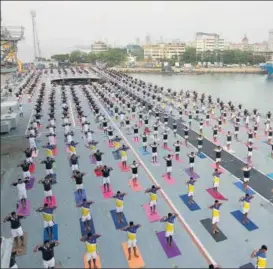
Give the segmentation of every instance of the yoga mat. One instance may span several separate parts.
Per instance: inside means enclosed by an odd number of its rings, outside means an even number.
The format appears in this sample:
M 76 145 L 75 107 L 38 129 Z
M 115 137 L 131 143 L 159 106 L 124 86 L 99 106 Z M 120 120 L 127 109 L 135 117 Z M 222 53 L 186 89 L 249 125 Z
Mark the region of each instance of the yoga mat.
M 197 179 L 201 177 L 194 171 L 190 171 L 190 168 L 188 168 L 184 170 L 187 174 L 189 177 L 193 177 L 193 179 Z
M 31 174 L 34 173 L 36 168 L 35 163 L 33 163 L 29 166 L 29 170 Z
M 205 154 L 201 152 L 197 153 L 197 155 L 200 159 L 204 159 L 207 158 Z
M 179 196 L 180 198 L 189 209 L 191 211 L 196 211 L 201 209 L 197 203 L 193 200 L 194 203 L 190 204 L 188 202 L 188 194 L 183 194 L 185 195 L 181 195 Z
M 150 161 L 153 166 L 160 166 L 160 163 L 158 162 L 153 162 L 152 160 Z
M 269 173 L 271 174 L 267 174 L 266 176 L 273 180 L 273 173 Z
M 29 216 L 30 214 L 31 209 L 31 205 L 30 200 L 26 200 L 26 206 L 27 207 L 23 208 L 21 201 L 18 202 L 17 215 L 24 216 Z
M 146 156 L 150 154 L 152 154 L 148 151 L 145 152 L 142 146 L 140 149 L 139 147 L 139 150 L 142 155 L 142 156 Z
M 166 175 L 168 174 L 165 174 L 162 176 L 166 183 L 167 182 L 169 184 L 175 184 L 175 180 L 171 175 L 170 178 Z
M 96 164 L 96 160 L 94 156 L 95 155 L 89 155 L 89 157 L 91 164 Z
M 169 146 L 164 147 L 162 144 L 161 148 L 170 152 L 173 150 L 168 147 Z
M 102 268 L 101 263 L 100 257 L 101 256 L 97 255 L 96 260 L 96 265 L 98 269 L 101 269 Z M 86 255 L 84 255 L 84 268 L 85 268 L 89 269 L 89 265 L 87 259 L 86 260 Z M 91 266 L 93 266 L 90 268 L 94 268 L 94 264 L 92 260 Z
M 244 186 L 244 184 L 240 181 L 238 181 L 234 183 L 233 184 L 245 193 L 247 193 L 251 195 L 253 195 L 257 193 L 255 192 L 249 188 L 247 188 L 246 192 Z
M 57 241 L 58 239 L 58 225 L 56 224 L 54 224 L 52 228 L 53 228 L 53 234 L 52 232 L 53 238 L 49 238 L 47 233 L 46 228 L 44 228 L 43 237 L 43 241 L 47 240 L 51 240 L 49 241 L 53 240 Z
M 88 219 L 88 223 L 91 230 L 88 231 L 83 228 L 85 228 L 84 224 L 81 219 L 82 218 L 79 218 L 81 233 L 82 237 L 86 236 L 88 233 L 89 232 L 93 232 L 91 233 L 95 234 L 95 229 L 92 217 L 91 218 L 89 221 Z
M 53 155 L 56 156 L 58 153 L 58 149 L 56 148 L 52 150 Z
M 229 151 L 225 145 L 223 148 L 223 149 L 229 153 L 232 154 L 236 153 L 233 149 L 229 149 Z
M 144 204 L 143 207 L 147 217 L 149 221 L 150 222 L 154 222 L 159 221 L 162 217 L 158 214 L 157 209 L 154 214 L 151 214 L 151 212 L 150 205 L 148 204 Z
M 26 185 L 26 190 L 29 190 L 33 188 L 35 180 L 35 177 L 31 176 L 29 181 Z
M 28 242 L 28 233 L 24 232 L 23 234 L 24 242 L 24 247 L 20 246 L 19 248 L 16 247 L 16 243 L 14 239 L 13 241 L 13 249 L 17 248 L 17 255 L 15 256 L 21 256 L 26 254 Z
M 56 207 L 57 205 L 56 198 L 53 194 L 51 202 L 49 199 L 46 199 L 46 196 L 43 200 L 43 204 L 47 203 L 49 207 Z
M 137 192 L 143 190 L 142 186 L 140 184 L 138 179 L 136 183 L 138 185 L 134 185 L 133 182 L 133 181 L 131 178 L 129 181 L 129 185 L 133 190 L 133 191 Z
M 52 180 L 52 184 L 57 184 L 57 180 L 56 182 L 57 177 L 56 173 L 53 173 L 51 176 Z
M 81 197 L 78 193 L 78 191 L 76 191 L 74 192 L 74 196 L 76 204 L 78 204 L 82 202 L 84 198 L 85 200 L 86 198 L 86 193 L 85 189 L 82 189 L 82 195 Z
M 112 186 L 111 185 L 109 186 L 110 192 L 104 192 L 104 186 L 101 186 L 100 188 L 103 195 L 104 199 L 108 199 L 113 197 L 114 194 L 112 190 Z
M 139 143 L 141 141 L 138 139 L 132 138 L 134 144 L 135 143 Z
M 222 231 L 218 228 L 218 231 L 220 232 L 213 234 L 212 231 L 212 219 L 210 218 L 206 218 L 208 219 L 204 219 L 200 221 L 201 223 L 204 227 L 206 229 L 216 242 L 220 242 L 226 240 L 227 238 Z
M 125 227 L 129 224 L 128 223 L 124 214 L 123 212 L 122 215 L 122 222 L 120 223 L 118 222 L 116 210 L 114 209 L 115 210 L 111 210 L 110 213 L 116 229 L 117 229 L 117 230 Z
M 258 229 L 260 228 L 248 218 L 247 217 L 247 221 L 244 225 L 242 222 L 243 218 L 243 213 L 239 210 L 237 210 L 230 213 L 234 216 L 236 220 L 242 224 L 248 231 L 252 231 Z
M 165 231 L 161 231 L 163 232 L 157 232 L 156 234 L 159 241 L 164 251 L 168 258 L 172 258 L 181 255 L 181 252 L 177 246 L 173 238 L 172 245 L 170 246 L 168 245 L 166 240 Z
M 245 264 L 239 267 L 241 269 L 255 269 L 256 268 L 252 263 L 248 263 L 246 264 Z
M 113 156 L 115 160 L 120 160 L 121 158 L 120 152 L 118 151 L 112 151 Z
M 33 150 L 32 154 L 32 158 L 34 158 L 38 157 L 39 151 L 40 150 L 36 150 L 36 154 Z
M 109 143 L 109 141 L 105 140 L 105 142 L 108 146 L 109 148 L 113 148 L 114 146 L 114 144 L 113 143 Z
M 122 162 L 119 162 L 118 165 L 122 172 L 129 172 L 130 170 L 129 165 L 128 167 L 128 163 L 126 167 L 127 168 L 123 168 Z
M 101 177 L 102 175 L 102 174 L 101 170 L 95 169 L 94 168 L 94 172 L 97 177 Z
M 205 190 L 215 199 L 220 200 L 225 200 L 227 201 L 228 199 L 224 197 L 221 193 L 217 192 L 214 191 L 213 188 L 209 188 Z
M 129 257 L 128 252 L 128 243 L 123 241 L 122 246 L 127 262 L 128 262 L 128 267 L 131 268 L 144 268 L 145 266 L 145 264 L 141 255 L 139 248 L 137 246 L 136 249 L 137 255 L 139 256 L 138 258 L 133 255 L 133 251 L 131 254 L 131 260 L 128 260 Z
M 175 155 L 172 155 L 172 159 L 177 162 L 182 163 L 183 161 L 180 157 L 179 155 L 178 160 Z
M 218 172 L 220 173 L 224 173 L 224 171 L 222 167 L 220 166 L 219 165 Z M 215 169 L 217 168 L 216 165 L 216 163 L 212 163 L 214 164 L 211 164 L 211 167 Z

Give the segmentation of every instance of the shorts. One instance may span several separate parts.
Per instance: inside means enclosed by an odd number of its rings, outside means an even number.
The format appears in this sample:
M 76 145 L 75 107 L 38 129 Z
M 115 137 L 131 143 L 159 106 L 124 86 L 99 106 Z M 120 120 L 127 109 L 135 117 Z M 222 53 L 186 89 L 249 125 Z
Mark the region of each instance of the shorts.
M 150 206 L 151 207 L 156 205 L 158 203 L 156 202 L 158 201 L 154 200 L 149 202 L 151 203 L 149 204 Z
M 198 145 L 198 149 L 201 149 L 202 147 L 202 145 Z
M 246 182 L 244 183 L 249 182 L 250 178 L 243 178 L 243 181 Z
M 123 206 L 119 207 L 116 207 L 116 213 L 122 213 L 123 211 Z
M 103 177 L 103 184 L 110 184 L 110 177 L 109 176 L 107 177 Z
M 113 136 L 109 136 L 109 138 L 108 136 L 109 140 L 113 140 Z
M 51 219 L 51 221 L 45 221 L 44 219 L 44 228 L 51 227 L 55 226 L 54 225 L 54 223 Z
M 34 142 L 30 142 L 30 148 L 36 148 L 36 145 L 35 140 Z
M 158 135 L 158 131 L 153 131 L 154 136 L 155 135 Z
M 45 198 L 46 197 L 53 196 L 52 191 L 53 190 L 48 190 L 50 191 L 44 191 Z
M 188 197 L 193 196 L 194 192 L 188 192 Z
M 76 190 L 82 190 L 83 188 L 83 184 L 76 184 Z
M 127 156 L 122 156 L 121 159 L 122 163 L 123 162 L 127 161 Z
M 252 156 L 253 152 L 251 151 L 248 152 L 248 157 Z
M 32 157 L 28 157 L 30 158 L 27 158 L 27 162 L 29 163 L 33 163 L 33 161 Z
M 29 171 L 25 172 L 23 172 L 23 173 L 24 178 L 28 178 L 27 177 L 29 178 L 31 175 Z
M 167 141 L 169 140 L 165 139 L 164 138 L 163 143 L 167 143 Z
M 133 246 L 133 248 L 136 247 L 137 240 L 135 239 L 133 240 L 128 240 L 128 248 L 132 248 Z
M 226 143 L 227 145 L 231 145 L 231 141 L 227 141 Z
M 174 231 L 169 231 L 167 232 L 166 230 L 165 235 L 166 239 L 167 238 L 174 235 Z
M 54 268 L 55 266 L 55 259 L 54 256 L 51 260 L 47 261 L 43 260 L 43 264 L 44 268 Z
M 9 268 L 18 268 L 18 265 L 16 263 L 11 267 Z
M 235 131 L 235 135 L 238 135 L 239 131 Z
M 216 158 L 216 162 L 221 162 L 221 158 Z
M 147 142 L 143 142 L 143 147 L 147 146 Z
M 213 186 L 214 188 L 219 187 L 219 182 L 215 182 L 214 184 L 213 182 Z
M 272 136 L 268 136 L 268 139 L 272 139 Z
M 183 137 L 187 140 L 189 137 L 190 136 L 186 135 Z
M 133 178 L 138 178 L 138 174 L 132 174 L 132 178 L 135 179 Z
M 168 166 L 166 170 L 168 174 L 169 173 L 172 172 L 172 167 L 170 166 Z
M 18 237 L 23 236 L 24 232 L 23 234 L 23 230 L 21 226 L 19 228 L 15 229 L 11 229 L 11 234 L 13 238 L 14 238 Z
M 152 157 L 155 157 L 159 154 L 157 152 L 152 152 Z
M 219 219 L 219 215 L 218 217 L 212 217 L 212 224 L 214 224 L 219 223 L 220 217 Z
M 53 174 L 53 169 L 46 169 L 46 174 L 48 175 Z
M 243 208 L 242 211 L 243 214 L 247 214 L 249 212 L 250 208 L 246 209 Z
M 248 138 L 248 142 L 252 142 L 252 138 Z
M 89 212 L 88 215 L 84 216 L 81 216 L 81 221 L 83 222 L 87 220 L 91 220 L 91 216 Z
M 93 252 L 89 253 L 91 252 L 86 252 L 86 260 L 88 261 L 93 260 L 97 258 L 97 252 L 95 252 L 97 251 Z
M 27 199 L 27 191 L 26 190 L 22 190 L 18 192 L 18 198 L 19 200 L 23 199 Z
M 193 168 L 194 167 L 194 163 L 190 163 L 190 168 Z
M 74 164 L 71 165 L 72 171 L 77 170 L 79 170 L 78 164 L 72 165 Z
M 203 130 L 203 126 L 199 126 L 199 129 L 202 130 Z
M 96 166 L 102 166 L 102 161 L 96 161 Z

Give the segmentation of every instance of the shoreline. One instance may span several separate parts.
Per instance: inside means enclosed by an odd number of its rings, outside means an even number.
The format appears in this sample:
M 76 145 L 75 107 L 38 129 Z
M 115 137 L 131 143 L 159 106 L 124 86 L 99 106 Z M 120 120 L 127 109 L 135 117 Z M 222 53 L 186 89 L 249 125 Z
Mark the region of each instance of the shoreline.
M 265 75 L 266 73 L 265 71 L 259 68 L 251 67 L 241 68 L 235 67 L 237 68 L 197 68 L 190 70 L 173 69 L 173 72 L 164 72 L 159 68 L 121 68 L 115 67 L 117 68 L 110 68 L 110 70 L 121 71 L 119 72 L 130 73 L 139 73 L 154 74 L 185 75 L 192 75 L 213 74 L 250 74 Z

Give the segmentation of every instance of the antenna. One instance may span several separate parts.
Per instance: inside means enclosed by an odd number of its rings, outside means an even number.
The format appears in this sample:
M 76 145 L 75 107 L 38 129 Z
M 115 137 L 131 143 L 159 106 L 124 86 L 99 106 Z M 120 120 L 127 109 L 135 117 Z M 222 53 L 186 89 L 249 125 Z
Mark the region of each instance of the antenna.
M 41 57 L 40 42 L 39 44 L 38 33 L 36 23 L 36 11 L 32 10 L 30 13 L 32 18 L 33 37 L 34 53 L 34 60 L 40 59 Z

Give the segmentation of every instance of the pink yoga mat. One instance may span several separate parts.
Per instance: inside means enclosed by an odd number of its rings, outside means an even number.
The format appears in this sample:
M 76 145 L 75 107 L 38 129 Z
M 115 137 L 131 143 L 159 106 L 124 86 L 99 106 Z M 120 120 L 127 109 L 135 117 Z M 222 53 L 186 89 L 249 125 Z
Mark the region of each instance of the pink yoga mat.
M 181 160 L 179 156 L 178 160 L 175 155 L 172 155 L 172 159 L 178 162 L 182 163 L 183 162 L 182 158 Z
M 133 142 L 135 143 L 139 143 L 141 141 L 138 139 L 132 138 Z
M 19 202 L 19 205 L 17 210 L 17 214 L 20 215 L 24 216 L 28 216 L 30 215 L 30 211 L 31 207 L 30 200 L 26 200 L 26 208 L 23 208 L 21 202 Z
M 32 163 L 29 168 L 29 170 L 31 174 L 34 173 L 36 168 L 35 163 Z
M 222 200 L 228 200 L 228 199 L 224 197 L 221 193 L 217 192 L 214 191 L 213 188 L 210 188 L 205 190 L 215 199 Z
M 167 182 L 169 184 L 175 184 L 175 181 L 173 177 L 171 175 L 170 179 L 167 175 L 168 174 L 165 174 L 162 176 L 166 183 Z
M 109 141 L 105 140 L 107 141 L 105 141 L 108 146 L 108 147 L 113 148 L 114 146 L 114 144 L 113 143 L 109 143 Z
M 163 144 L 161 148 L 171 152 L 173 150 L 171 149 L 167 146 L 168 147 L 164 147 Z
M 56 198 L 53 194 L 52 199 L 52 201 L 51 201 L 47 199 L 46 200 L 46 196 L 43 200 L 44 205 L 46 203 L 47 203 L 49 207 L 53 207 L 57 206 Z
M 33 150 L 32 155 L 33 159 L 34 158 L 38 157 L 39 150 L 36 150 L 36 154 Z
M 69 153 L 70 153 L 69 147 L 66 147 L 66 152 Z
M 155 222 L 160 220 L 161 218 L 161 216 L 157 213 L 159 212 L 155 211 L 155 214 L 151 214 L 150 205 L 148 204 L 144 204 L 143 207 L 146 214 L 148 218 L 149 222 Z
M 104 199 L 108 199 L 113 197 L 114 194 L 113 193 L 111 185 L 110 185 L 109 189 L 110 187 L 110 192 L 104 192 L 104 186 L 101 186 L 100 188 L 103 195 Z
M 151 164 L 154 166 L 160 166 L 160 163 L 159 162 L 155 162 L 151 161 Z
M 121 171 L 125 172 L 129 172 L 130 170 L 129 166 L 127 165 L 125 169 L 123 167 L 122 162 L 119 162 L 118 165 L 121 170 Z
M 136 186 L 135 184 L 134 186 L 133 181 L 131 178 L 129 181 L 129 185 L 135 192 L 143 190 L 143 189 L 139 182 L 138 181 Z
M 224 171 L 222 167 L 220 165 L 218 169 L 218 170 L 220 173 L 224 173 Z M 215 163 L 211 164 L 211 167 L 215 169 L 217 168 Z

